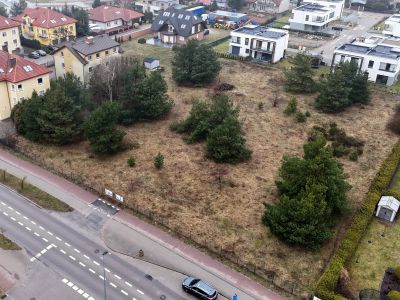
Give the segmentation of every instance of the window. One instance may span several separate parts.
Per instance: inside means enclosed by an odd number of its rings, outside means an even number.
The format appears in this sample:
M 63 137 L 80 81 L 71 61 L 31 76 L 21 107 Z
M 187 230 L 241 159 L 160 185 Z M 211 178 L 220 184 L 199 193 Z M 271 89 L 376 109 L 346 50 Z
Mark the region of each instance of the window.
M 73 30 L 73 26 L 71 26 L 69 28 L 71 32 Z
M 249 53 L 249 49 L 246 49 L 245 52 L 247 55 Z
M 100 57 L 100 53 L 96 53 L 96 58 L 99 59 Z
M 386 63 L 380 63 L 380 67 L 379 70 L 384 71 L 391 72 L 395 72 L 395 66 L 394 64 Z
M 62 68 L 65 69 L 65 65 L 66 64 L 62 63 Z
M 61 53 L 61 57 L 64 57 L 64 54 L 62 50 Z
M 7 32 L 3 32 L 2 35 L 4 37 L 8 36 L 7 35 Z
M 12 30 L 12 34 L 15 35 L 16 35 L 16 30 L 14 30 L 16 29 Z
M 89 61 L 93 60 L 92 59 L 92 55 L 89 55 L 88 58 Z
M 109 55 L 109 51 L 107 49 L 105 52 L 106 57 L 107 56 Z
M 106 26 L 109 27 L 110 25 L 109 21 L 108 23 L 107 21 Z
M 12 85 L 11 88 L 12 91 L 15 91 L 15 85 Z
M 114 22 L 115 25 L 119 23 L 118 22 L 116 19 Z
M 374 64 L 374 61 L 370 60 L 368 64 L 368 68 L 373 68 Z
M 309 21 L 309 15 L 306 15 L 305 20 L 305 21 Z
M 16 46 L 17 43 L 17 40 L 15 39 L 14 38 L 13 42 Z
M 331 12 L 329 16 L 329 20 L 330 19 L 334 17 L 334 12 Z
M 168 32 L 173 32 L 174 28 L 172 25 L 168 25 Z
M 179 40 L 182 41 L 186 40 L 185 39 L 184 37 L 180 36 L 179 35 Z
M 181 27 L 183 29 L 187 28 L 186 27 L 186 24 L 182 24 Z
M 38 78 L 37 81 L 39 85 L 42 85 L 43 83 L 43 78 Z
M 198 32 L 200 32 L 201 28 L 201 24 L 198 24 Z
M 248 45 L 249 43 L 249 38 L 245 38 L 245 45 Z
M 116 53 L 117 52 L 117 48 L 113 48 L 113 53 Z
M 18 84 L 17 89 L 18 87 L 18 91 L 22 91 L 23 89 L 23 88 L 22 84 Z
M 345 60 L 345 55 L 341 55 L 340 60 L 340 62 L 344 62 Z
M 233 36 L 232 39 L 232 43 L 236 43 L 240 44 L 240 37 L 237 37 Z
M 92 72 L 93 68 L 92 67 L 88 67 L 90 68 L 88 69 L 89 73 Z

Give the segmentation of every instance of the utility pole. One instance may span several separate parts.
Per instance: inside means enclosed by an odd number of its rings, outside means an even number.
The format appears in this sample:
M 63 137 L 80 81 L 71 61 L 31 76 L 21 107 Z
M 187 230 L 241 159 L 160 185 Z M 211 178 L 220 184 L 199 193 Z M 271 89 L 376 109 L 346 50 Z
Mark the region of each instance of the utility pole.
M 104 300 L 108 299 L 107 298 L 106 293 L 106 281 L 105 264 L 104 262 L 105 256 L 106 255 L 110 253 L 108 251 L 104 251 L 102 254 L 102 258 L 103 272 L 103 276 L 104 280 L 103 278 L 104 286 Z

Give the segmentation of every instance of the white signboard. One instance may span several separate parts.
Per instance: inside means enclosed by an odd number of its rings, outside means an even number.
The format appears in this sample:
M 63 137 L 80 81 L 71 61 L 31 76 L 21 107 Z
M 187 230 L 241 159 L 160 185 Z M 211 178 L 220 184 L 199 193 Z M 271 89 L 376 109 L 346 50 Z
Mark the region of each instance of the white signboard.
M 117 194 L 115 194 L 115 199 L 118 201 L 123 202 L 124 201 L 123 197 Z
M 111 190 L 105 189 L 105 195 L 110 196 L 108 197 L 113 197 L 113 192 Z

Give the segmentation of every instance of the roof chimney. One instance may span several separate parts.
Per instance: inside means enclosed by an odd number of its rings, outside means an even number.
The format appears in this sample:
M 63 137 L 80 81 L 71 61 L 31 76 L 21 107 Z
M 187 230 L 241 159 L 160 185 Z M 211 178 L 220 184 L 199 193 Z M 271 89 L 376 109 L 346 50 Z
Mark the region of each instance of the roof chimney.
M 10 58 L 9 61 L 9 67 L 12 68 L 16 65 L 16 58 L 14 57 L 12 58 Z
M 93 36 L 88 36 L 86 39 L 86 43 L 90 45 L 93 44 Z

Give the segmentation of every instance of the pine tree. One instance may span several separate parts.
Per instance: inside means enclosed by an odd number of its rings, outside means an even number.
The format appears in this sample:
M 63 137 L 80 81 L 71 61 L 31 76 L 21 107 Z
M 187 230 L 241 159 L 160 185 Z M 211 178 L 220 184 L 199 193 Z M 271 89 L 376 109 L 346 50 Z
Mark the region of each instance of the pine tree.
M 322 111 L 326 113 L 335 113 L 343 111 L 347 107 L 351 105 L 349 97 L 351 90 L 347 85 L 342 70 L 339 68 L 332 73 L 328 75 L 327 79 L 326 79 L 320 83 L 320 92 L 319 96 L 315 99 L 315 106 Z
M 316 88 L 315 87 L 315 83 L 313 77 L 313 72 L 311 68 L 311 58 L 303 54 L 297 54 L 293 61 L 293 65 L 290 69 L 285 71 L 286 80 L 285 85 L 285 89 L 290 92 L 300 93 L 301 92 L 307 93 L 314 92 Z
M 100 0 L 94 0 L 92 4 L 92 8 L 95 8 L 101 6 L 102 4 Z
M 7 11 L 4 6 L 1 6 L 0 9 L 0 16 L 2 16 L 8 18 L 8 14 Z
M 244 1 L 242 0 L 228 0 L 228 5 L 229 7 L 234 9 L 236 10 L 240 10 L 244 5 Z
M 21 103 L 22 107 L 19 121 L 15 125 L 19 132 L 25 135 L 26 138 L 33 141 L 38 142 L 42 140 L 42 136 L 41 134 L 40 127 L 37 121 L 37 117 L 40 111 L 43 106 L 44 98 L 40 96 L 34 91 L 30 99 L 25 100 Z
M 13 2 L 13 3 L 10 9 L 10 14 L 13 18 L 14 17 L 20 14 L 24 11 L 27 6 L 27 4 L 25 0 L 20 0 L 17 2 Z
M 241 126 L 239 120 L 233 115 L 231 115 L 226 117 L 220 125 L 213 129 L 207 139 L 206 154 L 208 158 L 210 158 L 219 163 L 228 163 L 235 164 L 241 162 L 250 158 L 252 151 L 245 147 L 245 140 L 241 134 Z
M 324 241 L 330 237 L 334 217 L 342 215 L 348 210 L 346 194 L 351 187 L 346 181 L 341 165 L 333 157 L 331 149 L 327 147 L 325 138 L 321 135 L 317 135 L 316 139 L 304 145 L 304 158 L 292 157 L 285 157 L 279 172 L 280 179 L 276 183 L 279 193 L 279 201 L 274 205 L 267 205 L 263 220 L 264 224 L 270 227 L 271 231 L 279 238 L 288 243 L 304 246 L 310 248 L 318 248 Z
M 121 108 L 119 104 L 115 102 L 106 102 L 95 110 L 89 117 L 85 124 L 85 134 L 89 141 L 91 150 L 96 153 L 101 154 L 114 154 L 121 150 L 123 145 L 123 138 L 125 134 L 122 130 L 118 129 L 116 124 L 120 114 Z
M 353 103 L 358 103 L 367 104 L 370 102 L 371 94 L 368 83 L 368 74 L 365 72 L 359 72 L 354 78 L 352 83 L 352 87 L 351 90 L 349 94 L 349 100 Z
M 218 74 L 221 68 L 218 60 L 213 50 L 209 46 L 202 44 L 195 40 L 191 40 L 185 45 L 175 48 L 175 55 L 172 64 L 172 75 L 174 80 L 179 84 L 197 84 L 199 85 L 212 82 Z

